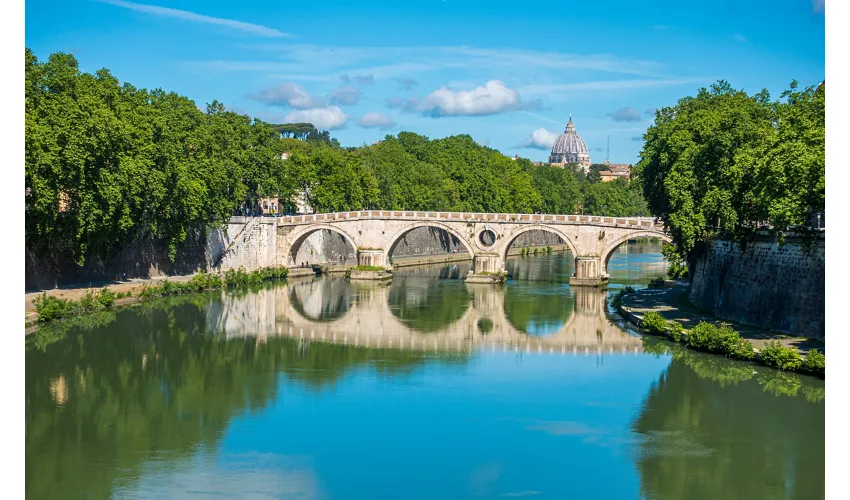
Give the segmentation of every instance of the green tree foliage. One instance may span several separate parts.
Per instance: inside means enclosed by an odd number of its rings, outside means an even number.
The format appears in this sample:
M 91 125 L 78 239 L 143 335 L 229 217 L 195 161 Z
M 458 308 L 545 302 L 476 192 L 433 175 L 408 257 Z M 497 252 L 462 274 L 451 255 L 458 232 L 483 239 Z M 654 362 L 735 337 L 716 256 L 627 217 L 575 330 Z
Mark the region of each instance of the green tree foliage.
M 26 246 L 44 255 L 59 251 L 70 253 L 81 266 L 92 253 L 102 256 L 134 239 L 142 231 L 149 231 L 168 244 L 172 256 L 191 228 L 208 228 L 228 217 L 249 192 L 260 195 L 276 193 L 286 186 L 279 154 L 279 135 L 267 124 L 225 110 L 220 103 L 212 102 L 203 113 L 190 99 L 157 89 L 149 91 L 119 81 L 103 68 L 94 74 L 82 73 L 74 56 L 61 53 L 52 54 L 46 62 L 40 62 L 27 48 L 25 111 L 26 141 Z
M 532 181 L 534 187 L 540 195 L 541 199 L 540 205 L 536 207 L 536 211 L 543 213 L 568 214 L 577 213 L 582 201 L 581 185 L 569 169 L 544 164 L 537 167 L 530 167 L 532 171 Z
M 285 124 L 275 124 L 270 126 L 279 133 L 282 138 L 293 138 L 305 141 L 312 141 L 321 142 L 338 148 L 340 145 L 336 138 L 331 138 L 328 131 L 319 131 L 315 126 L 310 123 L 289 123 Z
M 649 216 L 650 212 L 638 188 L 621 178 L 610 182 L 590 183 L 584 189 L 583 214 L 600 215 L 617 217 L 636 216 Z
M 676 106 L 664 108 L 657 112 L 655 123 L 647 131 L 640 161 L 634 171 L 652 213 L 662 218 L 669 229 L 678 248 L 687 256 L 697 242 L 720 236 L 741 240 L 753 234 L 758 222 L 768 222 L 778 233 L 790 226 L 804 224 L 810 211 L 822 211 L 824 207 L 825 127 L 825 85 L 798 90 L 796 81 L 782 95 L 780 101 L 771 101 L 766 90 L 751 96 L 721 80 L 709 89 L 701 89 L 697 96 L 681 99 Z

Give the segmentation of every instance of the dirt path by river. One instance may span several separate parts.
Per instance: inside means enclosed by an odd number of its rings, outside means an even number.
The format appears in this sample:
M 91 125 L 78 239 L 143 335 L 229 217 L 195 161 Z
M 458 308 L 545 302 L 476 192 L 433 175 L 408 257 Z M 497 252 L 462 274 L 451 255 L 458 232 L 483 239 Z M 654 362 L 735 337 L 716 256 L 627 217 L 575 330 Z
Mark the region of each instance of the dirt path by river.
M 72 285 L 54 289 L 28 293 L 25 294 L 25 311 L 28 317 L 35 313 L 35 307 L 33 302 L 35 298 L 45 293 L 50 296 L 54 296 L 66 299 L 79 300 L 83 295 L 89 291 L 96 291 L 106 286 L 116 293 L 122 293 L 131 292 L 135 295 L 139 291 L 146 286 L 150 286 L 158 284 L 167 279 L 172 282 L 182 282 L 189 281 L 193 275 L 182 275 L 180 276 L 160 276 L 147 279 L 134 279 L 122 282 L 111 281 L 107 282 L 92 283 L 83 285 Z
M 816 340 L 764 330 L 753 326 L 722 320 L 709 313 L 695 308 L 687 299 L 687 286 L 686 279 L 674 282 L 668 281 L 663 289 L 641 289 L 634 293 L 625 295 L 622 300 L 623 309 L 642 318 L 645 313 L 652 311 L 659 312 L 665 319 L 679 321 L 685 329 L 691 329 L 700 322 L 704 321 L 716 324 L 727 323 L 740 333 L 742 337 L 750 341 L 756 349 L 761 349 L 768 341 L 775 340 L 788 347 L 795 347 L 802 354 L 813 348 L 824 351 L 824 343 Z

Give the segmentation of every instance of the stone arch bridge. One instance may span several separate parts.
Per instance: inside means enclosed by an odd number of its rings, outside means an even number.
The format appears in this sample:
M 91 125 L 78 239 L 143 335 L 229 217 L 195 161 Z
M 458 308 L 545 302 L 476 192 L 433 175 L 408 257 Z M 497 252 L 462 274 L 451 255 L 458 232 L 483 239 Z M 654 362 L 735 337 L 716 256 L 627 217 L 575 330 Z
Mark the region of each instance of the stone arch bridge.
M 565 242 L 576 259 L 575 272 L 569 284 L 596 286 L 607 280 L 607 263 L 617 247 L 629 240 L 644 237 L 656 237 L 670 242 L 662 224 L 651 218 L 629 218 L 577 215 L 477 213 L 369 210 L 292 216 L 273 218 L 232 217 L 229 224 L 230 244 L 222 253 L 216 267 L 220 268 L 244 266 L 249 269 L 275 265 L 296 266 L 295 258 L 300 247 L 311 234 L 321 230 L 328 230 L 338 234 L 355 250 L 358 264 L 388 267 L 393 250 L 406 234 L 417 228 L 428 227 L 443 229 L 459 240 L 473 258 L 473 267 L 470 278 L 504 270 L 508 250 L 517 237 L 529 231 L 538 230 L 553 233 Z

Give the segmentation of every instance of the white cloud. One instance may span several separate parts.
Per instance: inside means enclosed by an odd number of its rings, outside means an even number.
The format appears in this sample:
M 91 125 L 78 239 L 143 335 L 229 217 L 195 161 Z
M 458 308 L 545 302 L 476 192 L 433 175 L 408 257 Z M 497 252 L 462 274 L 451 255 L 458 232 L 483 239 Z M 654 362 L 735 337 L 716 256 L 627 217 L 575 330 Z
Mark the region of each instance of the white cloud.
M 342 87 L 335 90 L 330 94 L 329 99 L 331 103 L 343 105 L 356 105 L 359 101 L 361 94 L 357 89 L 350 87 Z
M 396 97 L 386 98 L 387 107 L 391 109 L 400 109 L 405 112 L 411 112 L 415 111 L 418 105 L 418 100 L 414 97 L 406 98 Z
M 546 95 L 549 100 L 564 98 L 564 94 L 585 91 L 611 91 L 636 89 L 704 83 L 712 81 L 712 79 L 703 77 L 690 77 L 686 78 L 662 79 L 620 80 L 582 82 L 578 83 L 529 85 L 517 89 L 525 95 Z
M 428 95 L 418 106 L 418 110 L 431 113 L 435 116 L 475 116 L 497 114 L 507 111 L 539 106 L 539 103 L 523 102 L 518 91 L 509 88 L 500 80 L 491 80 L 484 85 L 471 90 L 464 90 L 454 91 L 444 86 Z
M 311 96 L 299 85 L 295 83 L 287 82 L 253 93 L 250 97 L 254 99 L 268 104 L 282 106 L 287 106 L 298 109 L 303 109 L 323 106 L 324 102 Z
M 294 35 L 261 25 L 253 24 L 229 19 L 212 17 L 199 14 L 193 12 L 164 7 L 134 3 L 121 0 L 96 0 L 100 2 L 158 16 L 174 18 L 189 21 L 228 27 L 237 30 L 263 37 L 284 38 L 289 38 L 294 37 Z
M 531 136 L 521 143 L 519 147 L 522 148 L 529 148 L 545 150 L 551 150 L 554 143 L 560 134 L 546 130 L 545 128 L 540 128 L 531 132 Z
M 607 114 L 615 121 L 624 122 L 635 122 L 640 121 L 640 113 L 633 108 L 624 107 L 617 110 L 616 112 Z
M 273 52 L 287 61 L 218 61 L 196 62 L 192 64 L 204 69 L 214 69 L 218 71 L 262 71 L 286 74 L 286 79 L 321 78 L 330 81 L 339 78 L 340 71 L 356 74 L 367 79 L 398 79 L 411 78 L 417 73 L 428 73 L 445 69 L 462 70 L 511 71 L 515 74 L 539 75 L 541 71 L 554 70 L 561 76 L 565 70 L 573 72 L 598 72 L 647 76 L 657 76 L 662 66 L 659 62 L 624 58 L 608 55 L 593 55 L 506 48 L 479 48 L 463 46 L 336 47 L 332 48 L 303 44 L 282 46 L 278 44 L 254 44 L 252 48 Z M 303 74 L 305 68 L 310 68 L 311 73 Z M 355 81 L 349 76 L 349 81 Z
M 364 128 L 376 128 L 385 129 L 390 128 L 396 124 L 390 116 L 375 112 L 371 112 L 362 116 L 358 121 L 358 125 Z
M 341 128 L 348 122 L 350 116 L 346 114 L 337 106 L 329 106 L 325 107 L 293 111 L 287 114 L 283 118 L 283 123 L 312 123 L 317 129 L 324 130 L 329 130 Z

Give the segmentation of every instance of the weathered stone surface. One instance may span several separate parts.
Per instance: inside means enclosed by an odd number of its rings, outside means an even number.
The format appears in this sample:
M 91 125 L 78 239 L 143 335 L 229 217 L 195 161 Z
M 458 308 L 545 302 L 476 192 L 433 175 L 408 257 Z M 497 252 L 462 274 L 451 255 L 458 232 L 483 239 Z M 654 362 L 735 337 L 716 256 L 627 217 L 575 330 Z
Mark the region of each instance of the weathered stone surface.
M 114 250 L 105 260 L 90 255 L 83 266 L 77 266 L 72 255 L 68 253 L 60 253 L 38 256 L 29 250 L 25 250 L 25 289 L 29 291 L 51 289 L 60 286 L 93 282 L 112 281 L 116 275 L 127 274 L 127 278 L 147 278 L 159 276 L 189 274 L 201 269 L 207 270 L 216 263 L 245 222 L 226 225 L 223 229 L 215 229 L 205 236 L 199 231 L 190 231 L 186 241 L 177 248 L 174 261 L 168 259 L 168 246 L 157 240 L 148 232 L 142 232 L 131 242 L 122 248 Z
M 356 281 L 384 281 L 392 279 L 392 274 L 385 271 L 364 271 L 352 270 L 350 274 L 349 279 Z
M 727 241 L 715 241 L 700 247 L 690 271 L 692 276 L 688 295 L 689 300 L 696 306 L 710 311 L 718 317 L 790 334 L 825 340 L 825 240 L 821 237 L 807 248 L 801 239 L 789 238 L 783 246 L 773 239 L 763 239 L 750 243 L 743 249 L 737 244 Z

